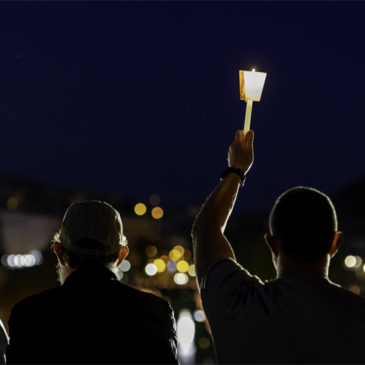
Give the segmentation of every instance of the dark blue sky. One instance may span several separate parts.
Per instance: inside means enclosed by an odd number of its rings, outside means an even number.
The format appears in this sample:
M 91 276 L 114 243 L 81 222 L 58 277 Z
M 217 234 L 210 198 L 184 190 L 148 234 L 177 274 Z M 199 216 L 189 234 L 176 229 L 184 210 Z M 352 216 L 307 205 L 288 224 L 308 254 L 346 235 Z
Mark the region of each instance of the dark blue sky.
M 261 102 L 253 104 L 252 126 L 255 131 L 255 161 L 239 203 L 239 208 L 258 209 L 269 207 L 279 193 L 295 184 L 311 185 L 330 193 L 365 173 L 363 159 L 365 150 L 364 137 L 365 31 L 364 27 L 365 3 L 317 2 L 233 2 L 227 3 L 211 2 L 104 2 L 16 2 L 0 4 L 0 74 L 1 172 L 27 176 L 52 185 L 116 191 L 143 201 L 152 193 L 161 193 L 163 203 L 201 203 L 217 181 L 226 163 L 226 152 L 236 130 L 243 127 L 245 105 L 238 98 L 238 70 L 255 68 L 268 73 Z

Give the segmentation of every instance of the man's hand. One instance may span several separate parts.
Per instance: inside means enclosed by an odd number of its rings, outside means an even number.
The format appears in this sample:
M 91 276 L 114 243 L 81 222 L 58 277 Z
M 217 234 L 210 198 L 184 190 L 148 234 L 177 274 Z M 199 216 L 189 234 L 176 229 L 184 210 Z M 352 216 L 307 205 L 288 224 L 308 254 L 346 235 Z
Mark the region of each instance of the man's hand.
M 228 166 L 241 169 L 246 173 L 247 173 L 252 165 L 254 153 L 253 152 L 253 146 L 254 132 L 251 130 L 247 132 L 243 132 L 242 130 L 238 130 L 235 135 L 235 139 L 229 148 L 228 157 Z

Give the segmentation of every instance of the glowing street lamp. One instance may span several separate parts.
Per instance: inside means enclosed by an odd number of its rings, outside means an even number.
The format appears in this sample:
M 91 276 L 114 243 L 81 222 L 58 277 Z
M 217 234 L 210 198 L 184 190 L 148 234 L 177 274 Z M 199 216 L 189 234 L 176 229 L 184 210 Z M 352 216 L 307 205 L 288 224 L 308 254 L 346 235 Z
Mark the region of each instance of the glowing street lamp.
M 260 72 L 256 72 L 254 68 L 252 71 L 247 71 L 239 70 L 240 97 L 240 100 L 246 100 L 246 110 L 244 127 L 244 131 L 248 131 L 250 128 L 251 117 L 252 111 L 252 101 L 260 101 L 263 88 L 266 77 L 266 73 Z

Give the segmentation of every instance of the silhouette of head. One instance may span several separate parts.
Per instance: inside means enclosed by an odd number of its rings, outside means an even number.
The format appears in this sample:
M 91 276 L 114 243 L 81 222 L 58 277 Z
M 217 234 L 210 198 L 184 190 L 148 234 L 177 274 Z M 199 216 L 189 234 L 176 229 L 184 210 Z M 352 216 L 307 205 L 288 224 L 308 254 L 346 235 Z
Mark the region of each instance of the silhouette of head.
M 269 220 L 269 225 L 270 235 L 276 238 L 277 244 L 277 250 L 279 254 L 285 254 L 303 261 L 311 261 L 323 256 L 331 251 L 331 247 L 338 228 L 337 219 L 335 208 L 328 196 L 314 188 L 298 186 L 283 193 L 276 201 L 272 209 Z
M 63 218 L 60 230 L 54 235 L 53 244 L 53 248 L 58 258 L 58 270 L 61 283 L 72 270 L 85 266 L 96 265 L 102 265 L 107 267 L 112 270 L 121 263 L 128 253 L 127 243 L 123 231 L 122 222 L 119 213 L 109 203 L 93 200 L 88 201 L 83 201 L 72 204 L 67 210 Z

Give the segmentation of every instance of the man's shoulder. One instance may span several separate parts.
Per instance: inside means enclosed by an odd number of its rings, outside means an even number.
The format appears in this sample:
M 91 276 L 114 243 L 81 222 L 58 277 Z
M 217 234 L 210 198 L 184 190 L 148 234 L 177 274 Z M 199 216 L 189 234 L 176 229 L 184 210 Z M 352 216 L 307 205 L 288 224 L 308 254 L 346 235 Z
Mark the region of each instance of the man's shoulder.
M 170 318 L 173 314 L 170 304 L 163 298 L 153 293 L 138 289 L 132 286 L 113 280 L 103 287 L 102 292 L 98 300 L 99 309 L 102 302 L 112 310 L 114 306 L 110 304 L 109 299 L 113 298 L 114 304 L 120 308 L 128 308 L 131 310 L 145 313 L 147 315 L 154 315 L 157 319 L 166 320 Z M 79 302 L 87 301 L 88 295 L 97 295 L 99 289 L 95 287 L 86 288 L 77 292 L 76 288 L 70 287 L 66 285 L 60 285 L 35 294 L 23 299 L 14 305 L 12 312 L 12 316 L 22 314 L 27 315 L 30 313 L 45 313 L 57 308 L 63 306 L 63 311 L 67 311 L 69 305 L 68 301 L 72 299 L 73 307 Z M 88 309 L 94 305 L 90 301 Z
M 265 290 L 268 294 L 276 292 L 285 293 L 296 298 L 301 295 L 308 302 L 314 301 L 318 306 L 325 305 L 329 305 L 329 308 L 346 307 L 350 308 L 351 307 L 357 308 L 357 310 L 365 311 L 365 298 L 352 292 L 338 284 L 333 282 L 327 278 L 322 277 L 312 274 L 295 273 L 284 277 L 276 279 L 265 284 Z M 316 301 L 316 297 L 321 299 Z
M 21 300 L 14 305 L 13 310 L 14 311 L 18 311 L 24 309 L 29 310 L 29 307 L 33 307 L 40 308 L 40 305 L 41 307 L 43 302 L 45 306 L 50 300 L 51 300 L 56 298 L 60 293 L 62 291 L 61 286 L 57 287 L 54 287 L 29 296 Z
M 114 284 L 120 291 L 123 296 L 129 300 L 129 305 L 132 305 L 146 313 L 150 313 L 154 314 L 159 317 L 163 316 L 164 317 L 172 315 L 172 310 L 171 306 L 166 299 L 163 298 L 159 295 L 148 289 L 141 289 L 116 281 Z
M 364 297 L 354 293 L 347 289 L 337 284 L 330 281 L 328 283 L 328 287 L 330 291 L 332 291 L 333 295 L 348 303 L 352 303 L 353 305 L 362 307 L 364 311 L 365 309 L 365 299 Z
M 59 286 L 32 295 L 21 300 L 15 304 L 12 308 L 9 320 L 9 325 L 10 335 L 12 335 L 12 328 L 20 326 L 27 331 L 32 327 L 32 331 L 36 331 L 40 322 L 50 323 L 50 318 L 55 310 L 55 302 L 56 304 L 59 297 L 57 294 L 60 290 Z M 45 320 L 42 322 L 42 317 Z

